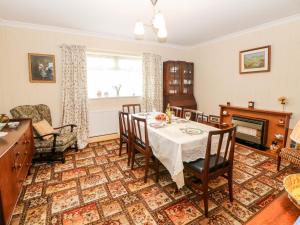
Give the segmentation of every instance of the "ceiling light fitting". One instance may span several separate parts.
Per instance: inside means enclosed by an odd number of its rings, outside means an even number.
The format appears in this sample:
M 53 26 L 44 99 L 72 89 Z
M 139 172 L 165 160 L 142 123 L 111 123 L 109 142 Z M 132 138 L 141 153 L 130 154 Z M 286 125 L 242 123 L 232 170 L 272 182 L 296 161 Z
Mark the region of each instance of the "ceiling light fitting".
M 150 27 L 151 27 L 156 34 L 160 42 L 165 42 L 167 38 L 168 34 L 167 31 L 164 17 L 162 13 L 158 10 L 157 11 L 155 7 L 156 5 L 158 0 L 151 0 L 151 2 L 153 6 L 153 16 L 151 22 L 148 24 L 144 23 L 141 21 L 137 21 L 135 24 L 134 30 L 135 38 L 138 40 L 140 40 L 144 39 L 145 27 L 144 29 L 145 26 Z

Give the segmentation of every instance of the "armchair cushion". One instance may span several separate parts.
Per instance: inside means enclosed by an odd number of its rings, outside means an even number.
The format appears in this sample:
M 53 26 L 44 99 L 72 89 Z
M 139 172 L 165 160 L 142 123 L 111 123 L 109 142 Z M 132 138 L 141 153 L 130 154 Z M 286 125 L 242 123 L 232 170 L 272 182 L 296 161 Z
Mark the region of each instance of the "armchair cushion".
M 62 152 L 76 142 L 76 133 L 72 132 L 68 133 L 62 133 L 58 135 L 56 139 L 55 152 Z M 53 138 L 54 137 L 50 136 L 51 138 L 47 140 L 35 139 L 35 142 L 36 152 L 41 153 L 51 152 L 52 151 L 53 143 Z
M 53 127 L 44 119 L 36 123 L 33 123 L 33 126 L 34 128 L 40 136 L 42 136 L 48 134 L 55 132 L 54 131 Z M 52 136 L 50 135 L 48 136 L 44 136 L 43 139 L 46 140 L 50 139 Z

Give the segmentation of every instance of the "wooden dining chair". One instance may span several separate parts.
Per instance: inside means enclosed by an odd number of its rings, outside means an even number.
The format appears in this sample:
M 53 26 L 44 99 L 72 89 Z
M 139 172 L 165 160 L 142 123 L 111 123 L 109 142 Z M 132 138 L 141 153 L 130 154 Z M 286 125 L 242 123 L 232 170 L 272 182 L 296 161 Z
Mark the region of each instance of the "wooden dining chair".
M 131 153 L 131 129 L 130 124 L 129 113 L 119 111 L 119 123 L 120 141 L 119 152 L 119 156 L 121 156 L 122 151 L 122 147 L 126 142 L 126 148 L 128 155 L 128 165 L 130 165 Z
M 206 150 L 205 159 L 199 159 L 195 161 L 187 163 L 184 163 L 184 170 L 188 171 L 201 180 L 202 185 L 201 186 L 203 193 L 204 204 L 205 210 L 205 216 L 208 217 L 208 184 L 210 180 L 220 176 L 227 178 L 228 182 L 229 193 L 230 201 L 233 201 L 232 183 L 233 165 L 234 154 L 236 131 L 236 127 L 226 129 L 222 130 L 210 131 L 208 135 L 208 140 Z M 216 148 L 216 154 L 211 155 L 212 148 L 213 144 Z
M 123 105 L 122 106 L 122 111 L 124 112 L 128 112 L 126 113 L 132 114 L 132 113 L 134 114 L 140 112 L 141 112 L 141 105 L 139 104 L 125 104 Z
M 185 108 L 184 108 L 182 113 L 182 117 L 185 118 L 185 113 L 188 112 L 191 114 L 190 120 L 195 121 L 196 121 L 197 112 L 199 111 L 191 109 Z
M 182 117 L 182 108 L 180 107 L 174 106 L 170 106 L 171 113 L 172 111 L 176 117 Z
M 196 122 L 201 123 L 208 123 L 208 120 L 209 116 L 204 114 L 203 112 L 198 111 L 196 117 Z
M 131 142 L 132 150 L 131 155 L 132 153 L 131 164 L 131 168 L 132 170 L 134 166 L 135 156 L 137 152 L 139 152 L 144 155 L 145 159 L 145 172 L 144 181 L 146 184 L 148 175 L 149 168 L 150 158 L 154 158 L 154 160 L 156 164 L 155 168 L 156 174 L 156 182 L 158 182 L 159 170 L 159 161 L 153 155 L 152 150 L 149 144 L 148 132 L 147 125 L 147 121 L 145 118 L 141 118 L 133 116 L 131 118 L 131 125 L 132 131 Z

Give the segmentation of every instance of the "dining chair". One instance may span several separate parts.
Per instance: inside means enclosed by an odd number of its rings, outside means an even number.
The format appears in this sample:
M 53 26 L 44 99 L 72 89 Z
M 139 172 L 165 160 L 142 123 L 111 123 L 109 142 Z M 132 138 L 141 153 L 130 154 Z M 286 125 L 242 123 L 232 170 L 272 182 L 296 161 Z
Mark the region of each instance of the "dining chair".
M 199 123 L 203 121 L 203 119 L 204 113 L 199 111 L 197 111 L 196 116 L 196 117 L 195 121 Z
M 147 125 L 147 120 L 144 118 L 137 117 L 133 116 L 131 116 L 131 127 L 132 131 L 131 142 L 131 168 L 132 170 L 134 166 L 135 156 L 137 152 L 137 151 L 144 155 L 145 159 L 145 172 L 144 181 L 146 184 L 148 175 L 150 159 L 152 157 L 156 163 L 155 169 L 156 171 L 156 182 L 158 182 L 159 170 L 159 161 L 153 155 L 152 150 L 149 144 L 148 132 Z
M 180 107 L 174 106 L 170 106 L 171 113 L 172 111 L 176 117 L 182 117 L 182 108 Z
M 121 156 L 122 148 L 123 144 L 126 143 L 126 148 L 128 156 L 128 165 L 130 165 L 131 153 L 131 129 L 130 124 L 129 113 L 119 111 L 119 123 L 120 141 L 119 152 L 119 156 Z
M 196 117 L 196 122 L 201 123 L 208 123 L 208 120 L 209 116 L 204 114 L 203 112 L 199 112 L 198 110 Z
M 203 192 L 204 205 L 205 211 L 205 216 L 208 217 L 208 184 L 210 180 L 214 179 L 219 176 L 225 177 L 228 181 L 228 185 L 230 201 L 233 201 L 232 183 L 233 165 L 234 154 L 236 131 L 236 127 L 232 127 L 227 129 L 221 130 L 210 131 L 208 135 L 207 147 L 206 148 L 205 159 L 200 159 L 188 163 L 184 163 L 184 169 L 192 174 L 196 177 L 201 180 L 202 185 L 201 188 Z M 215 154 L 211 155 L 213 146 L 215 151 L 216 150 Z
M 195 121 L 196 121 L 197 116 L 197 112 L 199 111 L 195 110 L 186 108 L 184 108 L 182 113 L 182 117 L 185 118 L 186 111 L 187 112 L 189 112 L 191 116 L 190 119 L 190 120 Z
M 128 112 L 126 113 L 132 114 L 132 113 L 134 114 L 140 112 L 141 112 L 141 105 L 139 104 L 125 104 L 123 105 L 122 106 L 122 111 L 124 112 Z

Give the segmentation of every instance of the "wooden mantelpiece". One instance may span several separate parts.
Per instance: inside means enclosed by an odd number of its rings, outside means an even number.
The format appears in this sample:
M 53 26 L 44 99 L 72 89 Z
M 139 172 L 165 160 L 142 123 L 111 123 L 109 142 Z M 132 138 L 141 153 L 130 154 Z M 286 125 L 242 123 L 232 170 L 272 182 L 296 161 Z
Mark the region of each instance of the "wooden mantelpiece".
M 220 107 L 220 111 L 221 123 L 225 123 L 231 126 L 232 116 L 237 115 L 259 119 L 263 119 L 268 120 L 267 147 L 271 145 L 274 140 L 278 142 L 281 148 L 286 146 L 289 128 L 289 124 L 292 113 L 288 112 L 284 112 L 269 110 L 258 109 L 254 108 L 250 108 L 234 106 L 223 105 L 219 105 Z M 283 139 L 277 139 L 274 134 L 283 134 Z M 226 115 L 222 112 L 226 111 L 227 113 Z M 284 123 L 280 123 L 281 120 Z

